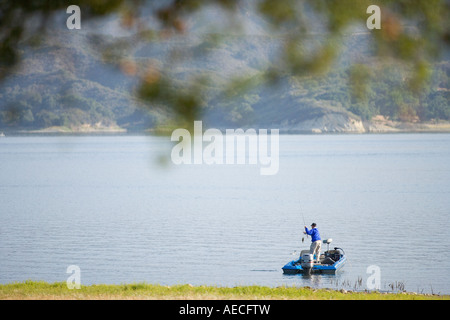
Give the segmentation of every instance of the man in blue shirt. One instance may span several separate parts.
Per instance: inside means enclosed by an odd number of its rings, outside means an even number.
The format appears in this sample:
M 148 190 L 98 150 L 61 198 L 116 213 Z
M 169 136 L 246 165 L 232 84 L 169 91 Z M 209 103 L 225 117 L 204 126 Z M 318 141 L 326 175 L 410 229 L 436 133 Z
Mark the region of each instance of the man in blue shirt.
M 316 255 L 316 259 L 318 264 L 320 262 L 319 257 L 320 259 L 320 251 L 322 242 L 319 231 L 316 227 L 316 223 L 312 223 L 310 231 L 305 225 L 305 234 L 311 235 L 311 240 L 312 242 L 310 248 L 310 254 Z

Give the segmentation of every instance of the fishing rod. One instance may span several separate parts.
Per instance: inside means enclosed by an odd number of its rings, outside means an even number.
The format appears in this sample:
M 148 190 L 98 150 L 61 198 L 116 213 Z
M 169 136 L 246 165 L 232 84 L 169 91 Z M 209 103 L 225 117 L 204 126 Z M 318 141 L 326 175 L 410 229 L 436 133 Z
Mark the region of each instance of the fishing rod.
M 303 211 L 302 210 L 302 214 L 304 225 L 305 227 L 306 225 L 306 223 L 304 217 Z M 302 237 L 302 244 L 304 241 L 304 237 Z M 306 234 L 307 239 L 308 238 L 308 234 Z

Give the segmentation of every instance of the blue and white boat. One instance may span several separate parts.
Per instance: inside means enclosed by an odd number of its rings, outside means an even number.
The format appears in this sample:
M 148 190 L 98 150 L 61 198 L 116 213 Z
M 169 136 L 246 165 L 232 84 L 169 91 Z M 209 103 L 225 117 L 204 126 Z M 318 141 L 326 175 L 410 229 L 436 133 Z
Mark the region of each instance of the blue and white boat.
M 309 250 L 303 250 L 301 251 L 299 259 L 291 261 L 282 267 L 283 272 L 286 274 L 309 273 L 321 273 L 334 274 L 341 270 L 345 264 L 347 259 L 344 250 L 340 248 L 336 247 L 330 251 L 329 246 L 333 239 L 328 239 L 323 241 L 323 243 L 328 245 L 327 251 L 321 254 L 318 261 L 312 254 L 311 255 Z

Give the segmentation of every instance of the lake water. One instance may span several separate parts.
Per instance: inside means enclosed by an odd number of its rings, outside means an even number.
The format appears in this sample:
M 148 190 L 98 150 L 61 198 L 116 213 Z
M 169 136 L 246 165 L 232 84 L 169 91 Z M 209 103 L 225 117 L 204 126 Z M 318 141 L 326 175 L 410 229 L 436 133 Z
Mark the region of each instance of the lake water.
M 450 294 L 449 220 L 450 198 L 450 134 L 387 134 L 383 135 L 281 135 L 279 172 L 272 176 L 262 176 L 256 165 L 174 165 L 164 157 L 171 153 L 168 138 L 139 135 L 97 136 L 9 136 L 0 138 L 0 284 L 27 280 L 66 281 L 70 274 L 66 273 L 68 265 L 77 265 L 81 271 L 81 284 L 143 282 L 168 285 L 179 284 L 230 286 L 237 285 L 306 286 L 365 290 L 370 276 L 366 269 L 372 265 L 379 266 L 381 290 L 390 290 L 392 284 L 403 285 L 407 291 Z M 303 216 L 307 225 L 316 222 L 323 238 L 333 238 L 332 245 L 345 249 L 349 261 L 338 275 L 284 275 L 280 267 L 296 257 L 300 250 L 309 248 L 309 238 L 302 244 Z

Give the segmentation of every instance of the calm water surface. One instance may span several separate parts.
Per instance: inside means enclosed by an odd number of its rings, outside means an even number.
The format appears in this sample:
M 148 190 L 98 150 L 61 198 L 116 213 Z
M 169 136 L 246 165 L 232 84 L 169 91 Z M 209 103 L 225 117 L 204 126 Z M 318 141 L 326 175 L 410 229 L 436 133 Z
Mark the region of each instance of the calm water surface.
M 66 281 L 68 265 L 80 266 L 82 284 L 143 282 L 165 284 L 207 284 L 225 286 L 257 284 L 271 286 L 290 285 L 352 289 L 360 281 L 359 290 L 365 290 L 369 265 L 380 267 L 381 290 L 389 290 L 392 283 L 402 283 L 408 291 L 450 293 L 449 227 L 450 191 L 450 134 L 397 134 L 387 135 L 280 135 L 280 169 L 276 176 L 261 176 L 256 165 L 193 165 L 175 166 L 164 162 L 164 156 L 171 153 L 165 138 L 146 136 L 21 136 L 0 138 L 0 284 L 27 280 Z M 308 225 L 316 221 L 323 238 L 333 238 L 332 246 L 342 247 L 348 256 L 348 263 L 339 275 L 295 276 L 283 275 L 281 267 L 310 245 L 307 238 L 302 244 L 303 215 Z

